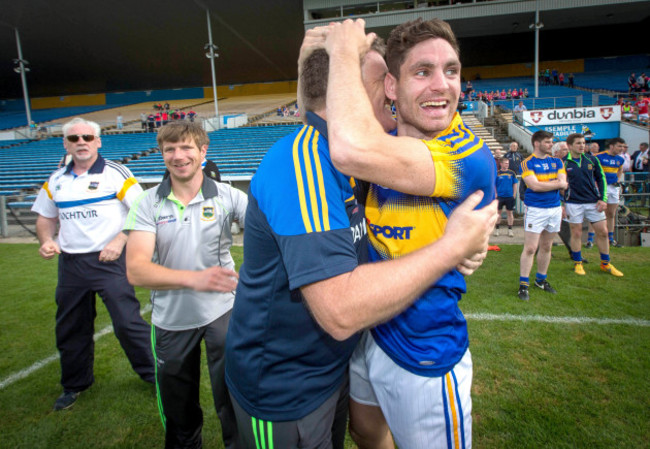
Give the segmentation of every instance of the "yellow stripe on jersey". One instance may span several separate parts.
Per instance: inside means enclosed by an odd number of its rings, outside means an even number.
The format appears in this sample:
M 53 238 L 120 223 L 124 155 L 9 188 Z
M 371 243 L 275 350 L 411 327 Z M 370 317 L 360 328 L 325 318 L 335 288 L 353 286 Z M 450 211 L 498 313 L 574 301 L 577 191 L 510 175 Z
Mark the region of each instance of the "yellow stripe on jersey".
M 122 202 L 129 188 L 135 184 L 137 184 L 137 180 L 133 177 L 128 177 L 123 184 L 122 189 L 117 194 L 117 198 Z
M 601 164 L 602 167 L 605 173 L 608 173 L 617 174 L 620 168 L 621 167 L 614 167 L 606 166 Z
M 301 215 L 306 233 L 326 231 L 330 230 L 329 213 L 320 158 L 318 152 L 318 144 L 319 132 L 312 127 L 304 127 L 293 142 L 293 158 Z M 301 163 L 304 162 L 305 172 L 303 175 Z M 319 210 L 319 199 L 323 210 Z M 312 227 L 312 219 L 314 224 Z
M 306 200 L 304 194 L 304 188 L 302 176 L 302 171 L 300 165 L 300 161 L 298 153 L 298 146 L 307 127 L 303 127 L 294 141 L 293 146 L 293 156 L 294 168 L 297 184 L 297 193 L 298 191 L 301 214 L 306 233 L 311 233 L 313 231 L 307 210 Z
M 52 201 L 53 199 L 53 197 L 49 189 L 49 186 L 48 182 L 45 182 L 42 187 L 46 192 L 48 196 Z
M 330 231 L 329 215 L 328 204 L 326 196 L 325 186 L 322 172 L 322 168 L 318 151 L 318 147 L 317 142 L 320 133 L 316 130 L 314 138 L 312 141 L 312 152 L 318 180 L 319 194 L 321 200 L 323 221 L 323 231 Z M 313 207 L 317 207 L 316 203 Z
M 555 180 L 559 177 L 557 175 L 558 173 L 556 171 L 555 173 L 539 174 L 536 175 L 537 180 L 540 182 L 547 182 Z M 535 174 L 531 172 L 531 174 L 533 174 L 534 175 Z
M 450 410 L 450 414 L 452 421 L 452 427 L 453 433 L 454 443 L 453 447 L 460 448 L 459 435 L 459 422 L 456 410 L 454 390 L 452 384 L 451 373 L 447 373 L 445 376 L 445 379 L 447 387 L 448 395 Z

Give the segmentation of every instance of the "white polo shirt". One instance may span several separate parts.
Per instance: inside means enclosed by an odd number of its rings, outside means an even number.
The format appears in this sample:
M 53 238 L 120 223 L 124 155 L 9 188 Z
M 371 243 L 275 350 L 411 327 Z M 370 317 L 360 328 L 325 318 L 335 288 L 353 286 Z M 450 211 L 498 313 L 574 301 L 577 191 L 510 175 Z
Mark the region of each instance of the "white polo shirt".
M 166 178 L 159 186 L 147 190 L 136 201 L 129 214 L 124 227 L 125 231 L 135 230 L 155 233 L 155 251 L 152 261 L 170 269 L 198 271 L 214 266 L 219 266 L 234 270 L 235 265 L 229 250 L 232 244 L 231 225 L 234 219 L 244 228 L 248 199 L 245 193 L 226 184 L 217 182 L 204 175 L 201 191 L 186 206 L 176 199 L 171 189 L 170 178 Z M 189 289 L 172 290 L 152 290 L 151 295 L 153 306 L 152 323 L 165 330 L 178 331 L 192 329 L 207 325 L 229 311 L 233 307 L 235 292 L 200 292 Z
M 58 242 L 62 251 L 68 253 L 88 253 L 101 251 L 121 231 L 131 205 L 142 192 L 141 187 L 128 168 L 99 156 L 89 171 L 77 176 L 72 170 L 74 162 L 55 171 L 41 189 L 31 210 L 47 218 L 58 218 L 60 224 Z

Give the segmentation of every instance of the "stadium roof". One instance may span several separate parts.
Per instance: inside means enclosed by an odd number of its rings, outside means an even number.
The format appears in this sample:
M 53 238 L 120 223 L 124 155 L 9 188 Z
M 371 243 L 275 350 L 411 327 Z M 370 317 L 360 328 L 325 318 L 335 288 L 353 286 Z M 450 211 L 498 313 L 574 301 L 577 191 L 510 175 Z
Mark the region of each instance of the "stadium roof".
M 210 9 L 213 41 L 219 48 L 216 64 L 216 78 L 219 85 L 296 79 L 296 60 L 304 27 L 316 24 L 311 19 L 304 23 L 303 0 L 246 0 L 242 2 L 220 0 L 103 0 L 0 0 L 0 99 L 23 97 L 20 78 L 14 71 L 14 60 L 17 56 L 15 29 L 19 31 L 24 60 L 29 61 L 28 87 L 31 97 L 204 86 L 211 86 L 211 70 L 203 47 L 208 41 L 206 9 Z M 542 59 L 560 59 L 642 53 L 647 53 L 647 30 L 650 25 L 650 0 L 540 0 L 546 8 L 542 14 L 544 42 L 540 51 Z M 468 66 L 532 61 L 533 34 L 527 28 L 533 18 L 527 1 L 516 2 L 486 2 L 481 5 L 521 5 L 520 13 L 500 15 L 449 20 L 461 41 L 463 64 Z M 371 2 L 346 0 L 322 0 L 323 5 L 330 5 Z M 374 30 L 384 36 L 392 26 L 376 23 Z M 398 13 L 392 20 L 411 19 L 412 10 Z M 567 9 L 569 3 L 581 4 L 581 8 Z M 306 0 L 305 5 L 318 4 L 321 0 Z M 424 14 L 430 14 L 438 8 L 429 8 Z

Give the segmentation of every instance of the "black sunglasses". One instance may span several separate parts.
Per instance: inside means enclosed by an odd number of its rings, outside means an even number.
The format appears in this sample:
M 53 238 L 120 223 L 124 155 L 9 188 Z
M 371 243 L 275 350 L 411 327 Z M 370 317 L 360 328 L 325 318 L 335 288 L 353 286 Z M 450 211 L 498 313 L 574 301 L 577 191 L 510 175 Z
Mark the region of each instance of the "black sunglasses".
M 85 134 L 83 135 L 70 135 L 66 136 L 66 139 L 70 142 L 74 143 L 78 142 L 81 137 L 85 142 L 92 142 L 95 138 L 97 136 Z

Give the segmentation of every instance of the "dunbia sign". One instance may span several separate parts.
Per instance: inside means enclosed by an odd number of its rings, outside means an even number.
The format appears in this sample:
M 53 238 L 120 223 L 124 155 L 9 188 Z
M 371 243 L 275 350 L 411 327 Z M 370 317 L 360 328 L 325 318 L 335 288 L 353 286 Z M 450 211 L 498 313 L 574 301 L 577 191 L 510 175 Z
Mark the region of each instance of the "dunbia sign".
M 573 133 L 582 133 L 589 139 L 607 139 L 619 136 L 621 116 L 621 108 L 616 105 L 606 106 L 588 107 L 525 111 L 523 117 L 526 128 L 533 132 L 540 129 L 553 133 L 557 139 L 563 139 Z

